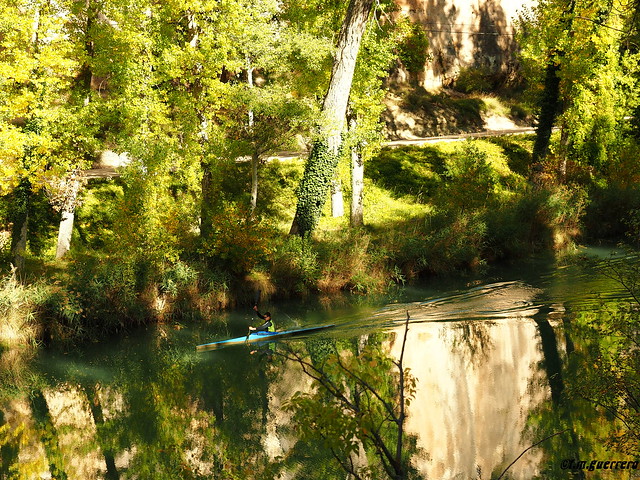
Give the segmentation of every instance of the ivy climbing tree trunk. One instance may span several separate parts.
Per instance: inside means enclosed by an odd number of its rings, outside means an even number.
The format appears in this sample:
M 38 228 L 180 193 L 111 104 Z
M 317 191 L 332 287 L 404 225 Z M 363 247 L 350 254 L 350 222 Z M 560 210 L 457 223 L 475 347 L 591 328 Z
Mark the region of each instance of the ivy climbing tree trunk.
M 304 236 L 311 233 L 317 225 L 337 166 L 347 108 L 357 57 L 360 45 L 373 4 L 373 0 L 350 0 L 340 33 L 329 86 L 323 105 L 323 121 L 319 128 L 318 136 L 313 144 L 298 191 L 298 201 L 296 213 L 289 233 Z

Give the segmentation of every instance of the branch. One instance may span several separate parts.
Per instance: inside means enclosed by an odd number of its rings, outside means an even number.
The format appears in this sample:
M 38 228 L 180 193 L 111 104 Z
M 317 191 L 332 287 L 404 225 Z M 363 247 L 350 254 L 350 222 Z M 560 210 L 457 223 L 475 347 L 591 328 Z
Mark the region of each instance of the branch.
M 566 429 L 559 432 L 554 433 L 550 435 L 535 443 L 527 448 L 512 462 L 505 469 L 496 480 L 500 480 L 505 475 L 509 468 L 511 468 L 526 452 L 542 443 L 543 442 L 553 437 L 565 433 L 570 429 Z
M 337 359 L 339 365 L 341 369 L 353 378 L 362 386 L 376 397 L 383 405 L 389 414 L 394 420 L 394 423 L 397 418 L 393 409 L 387 401 L 383 399 L 381 395 L 367 382 L 348 369 L 347 367 L 342 364 L 340 358 Z
M 355 413 L 359 413 L 359 409 L 342 393 L 337 385 L 323 372 L 310 363 L 304 360 L 294 352 L 290 350 L 291 357 L 284 354 L 278 354 L 290 360 L 298 362 L 302 368 L 304 373 L 321 384 L 332 396 L 343 403 L 348 408 Z

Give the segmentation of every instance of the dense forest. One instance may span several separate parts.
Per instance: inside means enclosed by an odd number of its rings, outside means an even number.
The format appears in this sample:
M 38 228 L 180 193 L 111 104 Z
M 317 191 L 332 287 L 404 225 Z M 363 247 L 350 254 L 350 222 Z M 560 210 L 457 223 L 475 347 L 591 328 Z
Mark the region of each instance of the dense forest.
M 445 92 L 426 92 L 414 80 L 430 59 L 426 35 L 419 25 L 397 14 L 393 2 L 237 0 L 179 2 L 104 0 L 17 1 L 1 1 L 0 46 L 0 268 L 3 274 L 1 300 L 6 342 L 80 340 L 171 317 L 198 318 L 251 299 L 256 289 L 271 297 L 299 296 L 311 292 L 374 292 L 424 276 L 449 274 L 544 251 L 569 252 L 576 242 L 615 241 L 637 242 L 640 229 L 638 86 L 640 27 L 637 1 L 543 0 L 518 19 L 516 68 L 508 72 L 467 68 Z M 535 135 L 497 137 L 418 147 L 385 147 L 385 99 L 392 91 L 408 108 L 427 117 L 445 103 L 460 119 L 477 118 L 493 107 L 537 126 Z M 118 167 L 109 178 L 91 178 L 85 173 L 106 158 L 117 159 Z M 393 70 L 407 71 L 407 84 L 390 82 Z

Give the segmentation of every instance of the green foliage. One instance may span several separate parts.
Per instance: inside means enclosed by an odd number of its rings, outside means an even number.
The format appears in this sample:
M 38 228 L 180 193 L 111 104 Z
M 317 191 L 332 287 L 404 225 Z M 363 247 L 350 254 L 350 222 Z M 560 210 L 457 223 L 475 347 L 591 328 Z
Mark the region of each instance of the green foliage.
M 309 237 L 290 236 L 280 241 L 272 257 L 272 265 L 270 269 L 274 281 L 282 291 L 299 294 L 315 290 L 320 276 L 320 267 L 317 249 Z
M 633 457 L 640 454 L 640 407 L 637 400 L 640 395 L 640 353 L 637 347 L 640 342 L 639 330 L 640 318 L 638 311 L 640 292 L 638 282 L 640 271 L 637 259 L 627 258 L 621 261 L 610 261 L 605 268 L 605 274 L 618 282 L 632 297 L 633 301 L 627 304 L 609 302 L 596 311 L 585 313 L 577 319 L 578 326 L 574 330 L 585 342 L 590 352 L 588 362 L 581 354 L 575 357 L 580 374 L 569 380 L 570 391 L 573 397 L 585 399 L 609 416 L 615 427 L 608 432 L 608 437 L 598 439 L 606 444 L 609 449 Z
M 427 61 L 429 56 L 428 51 L 429 44 L 428 37 L 421 24 L 417 23 L 412 23 L 407 20 L 408 25 L 407 27 L 408 33 L 401 42 L 398 48 L 398 55 L 403 65 L 410 73 L 417 74 L 424 70 Z
M 493 78 L 491 73 L 481 68 L 467 68 L 461 69 L 455 80 L 455 90 L 468 94 L 473 93 L 488 93 L 493 91 L 495 87 Z
M 314 143 L 297 193 L 298 197 L 298 206 L 296 212 L 296 217 L 299 235 L 304 236 L 313 232 L 319 221 L 329 190 L 333 176 L 339 157 L 330 151 L 325 141 L 317 139 Z
M 445 156 L 441 150 L 436 147 L 401 147 L 396 149 L 384 149 L 368 163 L 365 166 L 365 174 L 378 184 L 394 192 L 397 196 L 410 195 L 419 198 L 432 195 L 442 181 L 441 176 L 444 172 Z
M 450 204 L 452 209 L 458 209 L 463 212 L 467 210 L 473 210 L 487 206 L 494 198 L 499 178 L 497 172 L 488 162 L 488 155 L 480 150 L 472 142 L 467 142 L 460 151 L 459 155 L 447 159 L 445 166 L 446 185 L 442 193 L 446 203 Z
M 113 181 L 92 182 L 83 193 L 82 202 L 76 211 L 75 228 L 81 244 L 89 249 L 98 250 L 114 244 L 117 230 L 117 223 L 118 217 L 117 208 L 123 201 L 124 191 L 121 183 Z
M 270 241 L 275 232 L 266 225 L 250 215 L 248 209 L 243 206 L 228 204 L 215 213 L 212 219 L 213 229 L 210 236 L 202 239 L 200 250 L 210 264 L 236 275 L 246 274 L 258 265 L 264 262 L 270 252 Z
M 579 0 L 569 2 L 548 0 L 539 3 L 521 23 L 522 60 L 530 71 L 538 71 L 531 86 L 541 92 L 539 99 L 540 111 L 539 136 L 533 157 L 540 158 L 548 153 L 549 136 L 557 118 L 563 129 L 563 141 L 557 148 L 561 155 L 600 168 L 615 156 L 620 147 L 623 119 L 636 106 L 637 74 L 637 62 L 626 48 L 623 25 L 635 15 L 635 6 L 616 1 L 604 11 L 594 2 Z M 544 88 L 537 87 L 544 81 Z

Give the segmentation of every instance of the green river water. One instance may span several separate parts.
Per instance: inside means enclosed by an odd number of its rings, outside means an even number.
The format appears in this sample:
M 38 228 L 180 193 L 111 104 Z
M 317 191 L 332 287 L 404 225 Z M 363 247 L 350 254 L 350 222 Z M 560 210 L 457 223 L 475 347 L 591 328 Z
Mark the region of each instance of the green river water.
M 567 470 L 566 459 L 609 461 L 628 460 L 626 456 L 606 450 L 602 437 L 611 423 L 586 402 L 565 400 L 565 385 L 579 374 L 568 367 L 571 353 L 580 349 L 567 327 L 579 314 L 626 299 L 624 288 L 601 274 L 598 267 L 580 262 L 560 263 L 553 259 L 536 259 L 455 280 L 435 280 L 394 290 L 388 296 L 372 297 L 349 295 L 262 304 L 261 309 L 271 311 L 279 329 L 332 323 L 337 327 L 307 337 L 283 341 L 258 350 L 244 345 L 211 352 L 196 352 L 195 345 L 245 334 L 249 325 L 258 323 L 250 309 L 225 313 L 207 324 L 168 323 L 66 352 L 44 350 L 35 361 L 25 364 L 22 385 L 0 385 L 0 478 L 111 479 L 274 478 L 291 479 L 344 479 L 348 477 L 320 444 L 299 445 L 291 412 L 283 408 L 294 393 L 309 391 L 311 381 L 295 364 L 271 353 L 286 345 L 339 345 L 377 333 L 387 354 L 398 358 L 407 311 L 411 317 L 403 361 L 418 381 L 406 422 L 407 435 L 414 439 L 410 461 L 421 479 L 494 479 L 528 447 L 555 433 L 567 430 L 526 451 L 502 478 L 640 478 L 640 470 Z M 610 250 L 589 248 L 583 254 L 604 261 Z

